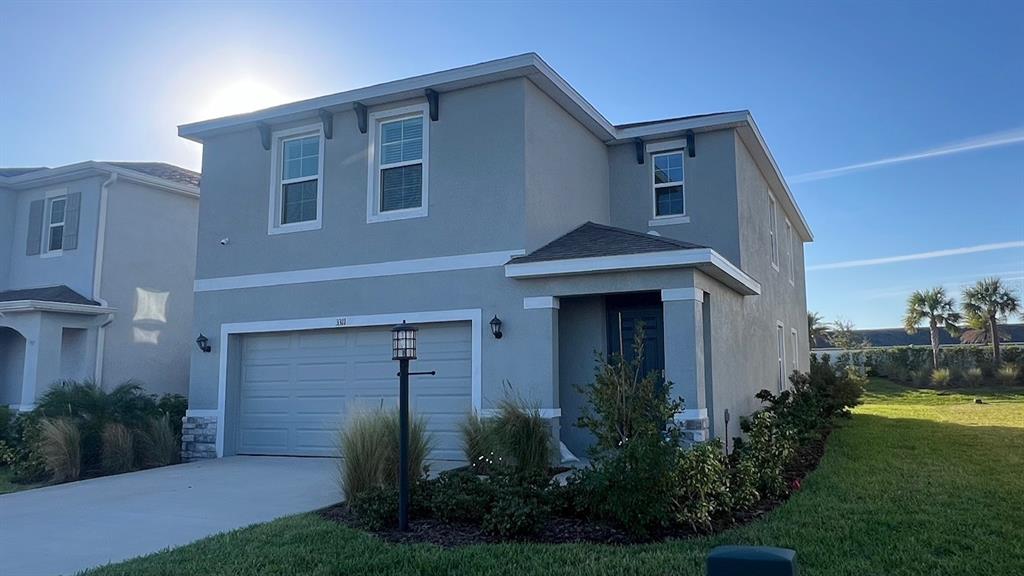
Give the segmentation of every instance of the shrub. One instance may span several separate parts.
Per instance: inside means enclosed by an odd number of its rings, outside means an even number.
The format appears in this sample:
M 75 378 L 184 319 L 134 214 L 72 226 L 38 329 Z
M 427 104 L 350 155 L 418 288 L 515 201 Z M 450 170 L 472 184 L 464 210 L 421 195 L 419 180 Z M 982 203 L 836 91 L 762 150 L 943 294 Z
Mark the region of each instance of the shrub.
M 482 520 L 482 527 L 485 532 L 504 538 L 514 538 L 536 533 L 550 514 L 550 509 L 547 504 L 544 491 L 547 484 L 547 476 L 514 472 L 510 474 L 501 474 L 492 476 L 491 481 L 494 485 L 495 498 Z
M 395 487 L 378 485 L 366 489 L 356 494 L 348 501 L 350 508 L 360 525 L 371 530 L 381 530 L 396 526 L 399 506 L 399 498 L 398 491 Z
M 931 371 L 930 380 L 933 385 L 940 387 L 948 387 L 952 381 L 952 375 L 950 369 L 946 368 L 942 368 Z
M 968 386 L 977 387 L 981 385 L 984 381 L 984 372 L 979 368 L 969 368 L 964 374 L 964 381 Z
M 447 522 L 477 522 L 481 520 L 496 496 L 494 486 L 481 478 L 471 470 L 454 470 L 441 473 L 433 483 L 431 497 L 431 510 L 437 518 Z
M 339 445 L 342 457 L 339 465 L 343 492 L 347 500 L 351 500 L 357 494 L 370 488 L 379 486 L 392 487 L 397 486 L 399 463 L 400 422 L 398 410 L 378 411 L 355 415 L 347 427 L 341 431 Z M 420 417 L 411 417 L 409 431 L 409 472 L 412 482 L 426 475 L 425 461 L 433 445 L 432 437 L 426 429 L 426 421 Z
M 51 418 L 58 417 L 70 418 L 77 424 L 80 434 L 83 472 L 102 469 L 102 436 L 108 423 L 121 423 L 131 430 L 140 430 L 150 418 L 160 414 L 155 398 L 145 392 L 141 385 L 130 380 L 108 391 L 89 381 L 81 382 L 68 380 L 57 383 L 40 398 L 36 411 L 42 416 Z
M 137 460 L 143 467 L 158 467 L 177 463 L 180 453 L 180 436 L 175 434 L 172 425 L 172 421 L 169 413 L 164 413 L 162 416 L 151 418 L 137 436 Z
M 729 459 L 729 506 L 732 511 L 746 510 L 750 508 L 760 500 L 761 496 L 757 489 L 758 481 L 758 472 L 751 458 L 743 458 L 741 451 L 735 450 Z
M 795 455 L 796 441 L 793 431 L 781 425 L 775 413 L 764 409 L 741 421 L 741 426 L 747 434 L 747 440 L 742 443 L 740 458 L 746 460 L 756 473 L 756 487 L 759 493 L 766 497 L 778 497 L 784 495 L 787 489 L 784 477 L 785 469 Z
M 7 443 L 7 448 L 0 453 L 0 464 L 5 464 L 11 469 L 14 482 L 29 483 L 45 480 L 48 474 L 45 462 L 39 450 L 40 426 L 40 417 L 34 413 L 20 413 L 13 418 L 10 434 L 10 443 Z
M 44 465 L 54 482 L 63 482 L 77 480 L 81 473 L 82 456 L 81 449 L 81 438 L 78 427 L 68 418 L 44 418 L 39 421 L 39 432 L 38 449 Z
M 491 467 L 498 463 L 499 456 L 496 436 L 494 430 L 494 419 L 483 419 L 474 411 L 468 414 L 466 418 L 460 425 L 460 433 L 462 440 L 463 452 L 471 468 L 476 472 L 482 474 L 487 474 Z
M 730 510 L 729 471 L 721 443 L 717 439 L 697 444 L 681 453 L 676 471 L 678 492 L 676 496 L 675 514 L 678 520 L 688 524 L 695 530 L 711 530 L 713 518 Z
M 998 369 L 995 375 L 996 380 L 1000 385 L 1009 386 L 1015 384 L 1021 374 L 1021 370 L 1016 364 L 1006 363 Z
M 677 488 L 675 478 L 679 449 L 674 442 L 666 441 L 658 435 L 639 435 L 625 442 L 618 450 L 606 452 L 588 468 L 580 471 L 582 488 L 590 501 L 591 512 L 601 518 L 615 523 L 634 536 L 644 538 L 667 525 L 671 518 L 670 512 L 676 503 Z
M 130 471 L 134 469 L 135 459 L 135 449 L 132 434 L 123 424 L 112 422 L 106 425 L 102 433 L 102 471 L 106 474 L 116 474 Z
M 517 474 L 530 476 L 545 473 L 550 465 L 553 455 L 550 427 L 546 419 L 541 417 L 538 408 L 524 409 L 519 403 L 506 399 L 499 405 L 499 413 L 495 420 L 493 430 L 494 440 L 499 450 L 507 455 L 508 461 Z
M 187 399 L 183 396 L 179 394 L 164 394 L 157 402 L 157 407 L 160 412 L 167 415 L 172 431 L 175 436 L 181 438 L 183 419 L 187 411 Z
M 15 413 L 11 408 L 5 405 L 0 405 L 0 441 L 8 445 L 13 445 L 16 440 L 14 425 Z

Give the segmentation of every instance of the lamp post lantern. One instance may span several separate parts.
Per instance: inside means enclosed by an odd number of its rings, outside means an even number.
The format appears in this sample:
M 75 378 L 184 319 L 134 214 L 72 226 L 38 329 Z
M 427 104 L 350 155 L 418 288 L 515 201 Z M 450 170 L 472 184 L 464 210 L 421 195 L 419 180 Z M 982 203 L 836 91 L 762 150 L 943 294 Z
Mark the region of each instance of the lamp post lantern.
M 403 320 L 402 324 L 394 326 L 392 330 L 393 360 L 399 361 L 400 370 L 398 375 L 400 379 L 399 402 L 400 431 L 399 486 L 399 530 L 404 531 L 408 530 L 409 492 L 409 378 L 410 374 L 425 374 L 434 375 L 435 371 L 409 373 L 409 361 L 417 358 L 417 328 L 409 325 Z

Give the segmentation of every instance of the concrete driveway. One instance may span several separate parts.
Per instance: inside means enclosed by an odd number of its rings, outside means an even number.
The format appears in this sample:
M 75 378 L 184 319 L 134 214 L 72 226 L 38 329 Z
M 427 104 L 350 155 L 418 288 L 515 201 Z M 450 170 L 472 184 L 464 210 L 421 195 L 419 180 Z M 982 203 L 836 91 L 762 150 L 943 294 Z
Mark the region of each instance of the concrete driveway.
M 336 460 L 323 458 L 246 457 L 242 456 L 179 465 L 8 494 L 0 496 L 0 574 L 12 576 L 45 576 L 74 573 L 81 570 L 179 546 L 207 536 L 288 515 L 315 510 L 341 500 L 336 481 Z

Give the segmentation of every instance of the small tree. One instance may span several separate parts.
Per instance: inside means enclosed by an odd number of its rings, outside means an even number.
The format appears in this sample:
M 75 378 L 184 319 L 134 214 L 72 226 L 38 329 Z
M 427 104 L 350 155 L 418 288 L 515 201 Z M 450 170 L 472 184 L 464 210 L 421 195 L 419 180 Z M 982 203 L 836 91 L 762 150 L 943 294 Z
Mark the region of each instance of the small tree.
M 856 328 L 853 322 L 849 320 L 840 318 L 833 322 L 830 334 L 830 343 L 835 347 L 846 351 L 858 350 L 869 347 L 870 344 L 864 337 L 857 333 Z
M 597 441 L 596 448 L 600 450 L 614 450 L 637 436 L 660 436 L 668 423 L 683 407 L 683 400 L 670 398 L 671 382 L 662 383 L 660 374 L 656 371 L 643 374 L 644 342 L 644 329 L 642 323 L 638 323 L 634 336 L 632 360 L 626 360 L 622 354 L 614 354 L 609 359 L 599 356 L 594 385 L 579 388 L 580 392 L 588 398 L 588 406 L 576 424 L 593 432 Z
M 955 336 L 958 332 L 958 323 L 961 319 L 960 315 L 955 309 L 955 303 L 953 299 L 947 296 L 944 289 L 940 286 L 929 290 L 913 292 L 907 302 L 907 309 L 904 318 L 904 326 L 908 334 L 915 334 L 919 325 L 923 320 L 928 322 L 932 350 L 933 368 L 938 369 L 939 365 L 940 343 L 940 327 Z
M 993 277 L 980 280 L 973 286 L 964 289 L 962 306 L 964 314 L 972 324 L 984 323 L 990 331 L 990 339 L 992 346 L 992 357 L 995 365 L 999 366 L 1001 359 L 1000 344 L 998 324 L 1001 319 L 1021 312 L 1021 306 L 1020 299 L 1013 290 L 1003 284 L 1001 279 Z
M 831 335 L 831 331 L 828 325 L 824 321 L 824 317 L 817 313 L 809 311 L 807 314 L 809 338 L 812 346 L 818 341 L 829 342 Z

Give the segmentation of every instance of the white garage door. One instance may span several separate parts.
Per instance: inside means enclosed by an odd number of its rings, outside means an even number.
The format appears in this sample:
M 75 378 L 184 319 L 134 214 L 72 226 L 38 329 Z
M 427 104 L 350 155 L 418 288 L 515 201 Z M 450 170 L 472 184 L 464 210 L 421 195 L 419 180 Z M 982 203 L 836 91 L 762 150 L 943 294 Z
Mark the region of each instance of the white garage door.
M 398 385 L 398 363 L 392 360 L 390 326 L 252 334 L 243 338 L 237 445 L 239 454 L 323 456 L 336 456 L 337 433 L 349 415 L 368 410 L 397 407 Z M 470 322 L 419 325 L 418 361 L 412 361 L 412 371 L 437 370 L 437 376 L 412 376 L 410 388 L 413 414 L 425 416 L 435 441 L 434 460 L 463 460 L 458 427 L 471 408 L 471 333 Z

